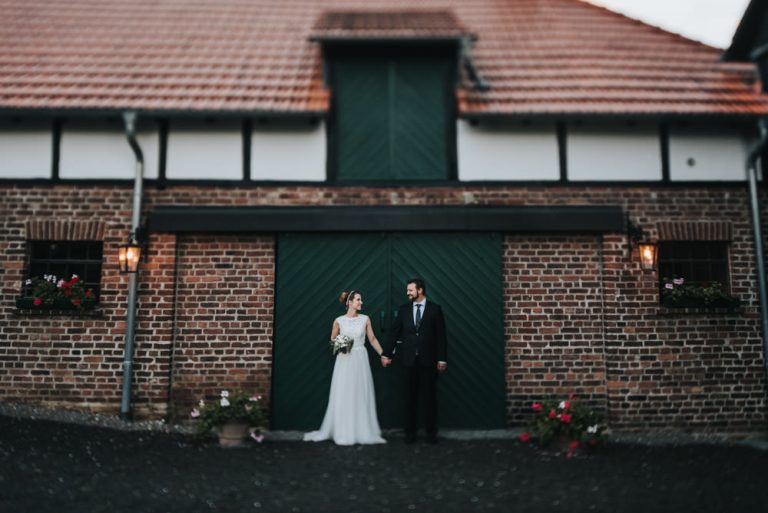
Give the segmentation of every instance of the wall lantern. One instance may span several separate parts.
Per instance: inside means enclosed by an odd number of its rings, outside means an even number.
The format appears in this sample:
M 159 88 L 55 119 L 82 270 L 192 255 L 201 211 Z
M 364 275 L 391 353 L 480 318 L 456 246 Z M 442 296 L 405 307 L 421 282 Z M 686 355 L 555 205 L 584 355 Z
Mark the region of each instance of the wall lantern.
M 631 258 L 633 246 L 638 248 L 641 269 L 645 271 L 654 271 L 656 266 L 657 248 L 656 243 L 646 239 L 646 234 L 643 230 L 636 226 L 628 219 L 627 222 L 627 230 L 629 245 L 629 254 Z
M 120 272 L 125 273 L 135 273 L 137 272 L 142 252 L 141 244 L 137 241 L 133 233 L 129 237 L 128 243 L 120 245 L 118 254 L 119 262 Z
M 656 264 L 656 245 L 654 242 L 646 241 L 642 241 L 637 244 L 639 251 L 641 268 L 645 271 L 654 271 Z

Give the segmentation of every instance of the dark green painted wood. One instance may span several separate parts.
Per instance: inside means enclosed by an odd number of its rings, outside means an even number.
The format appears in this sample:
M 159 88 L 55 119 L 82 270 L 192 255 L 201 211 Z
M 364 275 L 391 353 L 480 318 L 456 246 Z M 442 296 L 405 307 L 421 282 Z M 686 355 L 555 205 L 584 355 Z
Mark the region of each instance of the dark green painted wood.
M 391 93 L 393 105 L 393 114 L 391 134 L 395 151 L 392 152 L 392 162 L 393 178 L 401 180 L 443 180 L 448 178 L 449 166 L 447 148 L 448 101 L 447 94 L 451 68 L 448 62 L 424 58 L 412 58 L 398 61 L 392 71 L 395 76 L 393 81 L 394 89 Z
M 392 294 L 397 300 L 396 304 L 406 303 L 405 289 L 407 280 L 415 276 L 423 277 L 427 287 L 427 298 L 441 305 L 446 319 L 448 342 L 448 370 L 439 377 L 438 394 L 438 419 L 440 427 L 484 429 L 502 428 L 506 426 L 505 364 L 502 289 L 501 237 L 495 234 L 402 234 L 395 236 L 392 255 Z
M 363 291 L 364 312 L 372 318 L 375 333 L 380 340 L 387 339 L 396 307 L 407 301 L 405 294 L 406 279 L 417 275 L 424 277 L 428 285 L 428 297 L 443 306 L 448 325 L 449 371 L 439 379 L 440 426 L 450 428 L 499 428 L 505 426 L 504 344 L 501 282 L 501 238 L 491 234 L 399 234 L 378 235 L 350 234 L 293 234 L 280 236 L 278 244 L 273 394 L 273 428 L 310 430 L 318 428 L 326 407 L 333 361 L 326 345 L 332 320 L 344 311 L 334 298 L 339 291 L 354 287 Z M 376 392 L 379 419 L 383 428 L 399 428 L 403 425 L 404 386 L 401 369 L 396 365 L 382 370 L 376 355 L 369 351 Z
M 338 180 L 357 179 L 384 180 L 392 178 L 391 163 L 390 110 L 389 86 L 388 79 L 390 72 L 385 62 L 350 57 L 334 63 L 334 93 L 336 156 L 337 165 L 336 174 Z
M 335 121 L 336 176 L 338 180 L 445 180 L 449 177 L 448 131 L 450 100 L 449 96 L 452 68 L 451 63 L 443 58 L 419 56 L 376 57 L 345 56 L 333 60 L 333 82 Z
M 289 234 L 278 237 L 276 277 L 277 289 L 275 311 L 275 322 L 272 403 L 272 425 L 274 429 L 318 429 L 325 411 L 334 361 L 329 350 L 329 340 L 334 318 L 345 313 L 345 308 L 336 300 L 342 291 L 354 288 L 364 291 L 364 306 L 383 303 L 387 293 L 387 274 L 380 271 L 387 265 L 387 245 L 381 235 L 370 234 L 319 236 L 293 235 Z

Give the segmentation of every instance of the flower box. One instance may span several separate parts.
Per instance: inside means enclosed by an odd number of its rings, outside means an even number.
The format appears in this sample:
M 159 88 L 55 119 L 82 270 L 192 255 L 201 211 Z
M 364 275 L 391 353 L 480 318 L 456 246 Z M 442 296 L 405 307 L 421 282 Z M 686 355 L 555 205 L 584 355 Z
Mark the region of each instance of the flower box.
M 57 310 L 61 311 L 74 310 L 93 310 L 97 303 L 95 299 L 84 298 L 79 305 L 73 304 L 72 300 L 59 298 L 53 300 L 53 302 L 43 302 L 35 306 L 35 298 L 31 297 L 18 297 L 16 300 L 16 308 L 20 310 L 37 310 L 44 311 Z
M 22 285 L 20 292 L 21 296 L 16 299 L 16 306 L 18 310 L 26 312 L 45 311 L 74 311 L 93 310 L 97 302 L 97 298 L 92 289 L 86 287 L 77 275 L 73 274 L 69 280 L 60 279 L 53 275 L 36 276 L 26 280 Z
M 663 278 L 661 297 L 661 305 L 667 308 L 713 309 L 720 308 L 727 309 L 732 311 L 740 306 L 740 300 L 724 291 L 721 283 L 713 281 L 703 285 L 688 284 L 684 278 L 678 277 L 673 279 Z
M 708 302 L 700 298 L 687 298 L 675 299 L 667 297 L 662 298 L 662 306 L 669 308 L 690 308 L 707 309 L 722 308 L 730 310 L 735 310 L 741 306 L 741 301 L 737 298 L 718 298 Z

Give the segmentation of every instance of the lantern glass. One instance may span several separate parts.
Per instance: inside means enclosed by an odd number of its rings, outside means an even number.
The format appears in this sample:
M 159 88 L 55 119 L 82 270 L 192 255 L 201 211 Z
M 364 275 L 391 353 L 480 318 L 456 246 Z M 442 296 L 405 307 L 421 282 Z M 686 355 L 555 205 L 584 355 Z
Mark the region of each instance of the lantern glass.
M 656 259 L 656 244 L 651 242 L 645 242 L 645 241 L 638 244 L 641 268 L 646 271 L 651 271 L 655 269 Z
M 141 246 L 137 243 L 132 241 L 119 247 L 118 257 L 119 261 L 120 271 L 124 273 L 133 273 L 137 272 L 141 254 Z

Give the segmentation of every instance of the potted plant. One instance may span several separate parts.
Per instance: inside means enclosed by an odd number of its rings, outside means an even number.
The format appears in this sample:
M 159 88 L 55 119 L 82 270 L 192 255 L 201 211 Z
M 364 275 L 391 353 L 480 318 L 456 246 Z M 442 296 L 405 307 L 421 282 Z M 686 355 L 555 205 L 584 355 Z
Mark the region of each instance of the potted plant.
M 224 389 L 218 399 L 210 401 L 200 400 L 199 406 L 191 411 L 190 416 L 197 421 L 197 431 L 200 436 L 205 436 L 215 431 L 222 447 L 234 447 L 241 446 L 250 433 L 251 438 L 258 442 L 263 440 L 262 429 L 263 415 L 260 402 L 262 396 L 249 396 L 243 392 L 230 393 Z
M 740 306 L 740 300 L 724 291 L 721 283 L 713 281 L 705 285 L 687 284 L 684 278 L 672 278 L 674 279 L 663 278 L 662 297 L 662 305 L 669 308 L 724 308 L 733 309 Z
M 567 449 L 566 456 L 570 458 L 579 447 L 593 447 L 597 445 L 607 437 L 607 427 L 603 422 L 602 417 L 587 405 L 577 401 L 575 396 L 571 394 L 568 399 L 539 401 L 532 403 L 533 415 L 530 420 L 525 431 L 520 435 L 520 440 L 524 442 L 534 442 L 541 447 L 549 447 L 552 443 Z
M 16 298 L 16 308 L 30 310 L 86 310 L 93 309 L 97 303 L 97 299 L 92 289 L 85 287 L 78 275 L 73 274 L 69 280 L 60 279 L 53 275 L 36 276 L 26 280 L 22 286 L 21 297 Z

